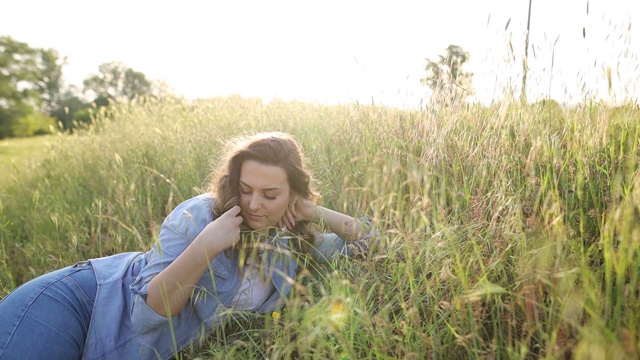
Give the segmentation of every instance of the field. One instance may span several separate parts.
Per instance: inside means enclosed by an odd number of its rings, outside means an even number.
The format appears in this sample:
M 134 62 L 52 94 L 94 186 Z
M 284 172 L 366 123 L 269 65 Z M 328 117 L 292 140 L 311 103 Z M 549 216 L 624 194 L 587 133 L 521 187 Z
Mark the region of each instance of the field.
M 266 130 L 291 132 L 303 145 L 325 205 L 350 214 L 370 216 L 381 233 L 379 242 L 365 259 L 351 261 L 340 259 L 328 266 L 301 272 L 282 312 L 260 315 L 240 314 L 201 345 L 178 355 L 183 358 L 454 359 L 478 358 L 489 359 L 615 359 L 640 357 L 640 171 L 640 110 L 634 105 L 612 107 L 591 101 L 565 110 L 553 102 L 525 105 L 507 102 L 490 106 L 457 106 L 417 111 L 358 105 L 326 106 L 276 101 L 264 105 L 258 100 L 231 97 L 190 103 L 179 99 L 164 99 L 117 106 L 86 131 L 47 139 L 49 148 L 35 166 L 14 166 L 20 173 L 0 181 L 0 296 L 34 276 L 88 258 L 149 249 L 164 217 L 179 202 L 201 192 L 210 171 L 219 158 L 223 140 L 233 135 Z
M 28 172 L 42 160 L 49 155 L 51 147 L 51 143 L 56 141 L 56 136 L 41 136 L 37 137 L 6 139 L 0 141 L 0 174 L 3 174 L 0 178 L 0 186 L 5 183 L 9 182 L 12 177 L 15 182 L 17 177 L 20 177 L 23 172 Z

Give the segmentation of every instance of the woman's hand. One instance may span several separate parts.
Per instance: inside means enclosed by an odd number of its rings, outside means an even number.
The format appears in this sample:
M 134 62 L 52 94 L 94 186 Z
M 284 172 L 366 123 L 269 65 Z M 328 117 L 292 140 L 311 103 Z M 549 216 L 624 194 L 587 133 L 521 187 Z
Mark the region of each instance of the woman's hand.
M 317 205 L 313 204 L 310 200 L 306 199 L 299 198 L 298 196 L 294 196 L 285 213 L 281 220 L 278 223 L 278 227 L 283 228 L 281 227 L 286 226 L 288 230 L 292 230 L 295 226 L 296 222 L 301 221 L 308 221 L 313 222 L 317 209 Z
M 235 245 L 240 239 L 240 225 L 244 219 L 239 215 L 240 211 L 240 207 L 236 205 L 216 219 L 208 224 L 201 232 L 195 240 L 199 242 L 205 247 L 207 254 L 214 254 L 225 250 Z
M 278 225 L 281 229 L 284 224 L 290 231 L 294 228 L 296 222 L 303 221 L 308 221 L 317 224 L 322 223 L 342 239 L 346 241 L 352 241 L 360 239 L 368 231 L 359 220 L 352 217 L 315 204 L 310 200 L 294 196 Z
M 300 221 L 305 220 L 303 221 L 315 222 L 316 214 L 318 207 L 317 205 L 312 203 L 310 200 L 297 197 L 295 197 L 293 202 L 290 206 L 290 208 L 293 208 L 293 213 L 296 218 Z

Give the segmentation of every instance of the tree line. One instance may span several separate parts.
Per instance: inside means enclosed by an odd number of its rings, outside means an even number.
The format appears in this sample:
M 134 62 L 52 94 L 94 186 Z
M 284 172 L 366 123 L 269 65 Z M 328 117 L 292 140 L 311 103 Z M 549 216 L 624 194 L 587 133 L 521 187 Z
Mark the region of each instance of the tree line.
M 55 49 L 34 48 L 25 43 L 6 36 L 0 36 L 0 139 L 10 137 L 20 137 L 46 134 L 59 131 L 71 131 L 75 128 L 90 123 L 92 111 L 107 106 L 113 101 L 124 99 L 130 100 L 138 96 L 157 94 L 160 89 L 159 85 L 147 79 L 143 73 L 132 69 L 119 62 L 110 62 L 99 65 L 97 73 L 89 75 L 84 81 L 81 88 L 65 84 L 62 70 L 67 60 L 60 57 Z
M 0 36 L 0 138 L 38 135 L 61 131 L 71 131 L 76 127 L 90 124 L 92 112 L 113 102 L 121 99 L 130 100 L 138 96 L 158 95 L 162 86 L 147 79 L 143 73 L 132 69 L 119 62 L 110 62 L 99 65 L 98 72 L 87 77 L 83 82 L 83 88 L 65 85 L 62 68 L 67 62 L 53 49 L 32 48 L 26 43 L 15 40 L 7 36 Z M 426 59 L 425 76 L 420 82 L 432 89 L 431 103 L 450 105 L 456 102 L 464 102 L 473 93 L 472 82 L 472 73 L 465 71 L 462 66 L 469 61 L 469 53 L 456 45 L 450 45 L 437 60 Z

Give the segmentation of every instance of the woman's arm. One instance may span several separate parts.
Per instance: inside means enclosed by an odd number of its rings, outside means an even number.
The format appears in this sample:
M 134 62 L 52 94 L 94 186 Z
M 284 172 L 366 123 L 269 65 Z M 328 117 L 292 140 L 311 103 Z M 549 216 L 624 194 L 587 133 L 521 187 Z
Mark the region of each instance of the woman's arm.
M 361 221 L 350 216 L 312 203 L 307 200 L 296 199 L 292 204 L 285 215 L 286 221 L 290 224 L 286 224 L 292 229 L 296 221 L 306 220 L 316 224 L 325 225 L 334 233 L 344 240 L 349 241 L 356 241 L 369 232 Z
M 341 238 L 346 241 L 354 241 L 359 239 L 367 232 L 363 225 L 359 220 L 352 217 L 330 209 L 321 206 L 315 205 L 315 210 L 311 219 L 311 221 L 317 224 L 326 224 L 330 230 Z
M 243 219 L 239 215 L 240 207 L 236 206 L 206 226 L 188 247 L 168 266 L 154 277 L 149 283 L 147 290 L 146 302 L 148 306 L 160 315 L 167 317 L 172 317 L 180 313 L 187 302 L 195 286 L 208 268 L 212 260 L 221 252 L 237 243 L 240 238 L 240 230 L 239 226 Z

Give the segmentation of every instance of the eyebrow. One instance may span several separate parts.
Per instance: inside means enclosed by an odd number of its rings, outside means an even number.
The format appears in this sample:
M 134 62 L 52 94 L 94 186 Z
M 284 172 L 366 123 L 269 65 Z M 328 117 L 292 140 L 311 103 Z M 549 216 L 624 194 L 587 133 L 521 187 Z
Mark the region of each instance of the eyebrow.
M 281 190 L 281 187 L 273 187 L 271 188 L 267 188 L 261 190 L 265 191 L 280 190 Z M 252 188 L 251 186 L 244 182 L 245 181 L 240 180 L 239 182 L 243 185 L 247 187 Z

